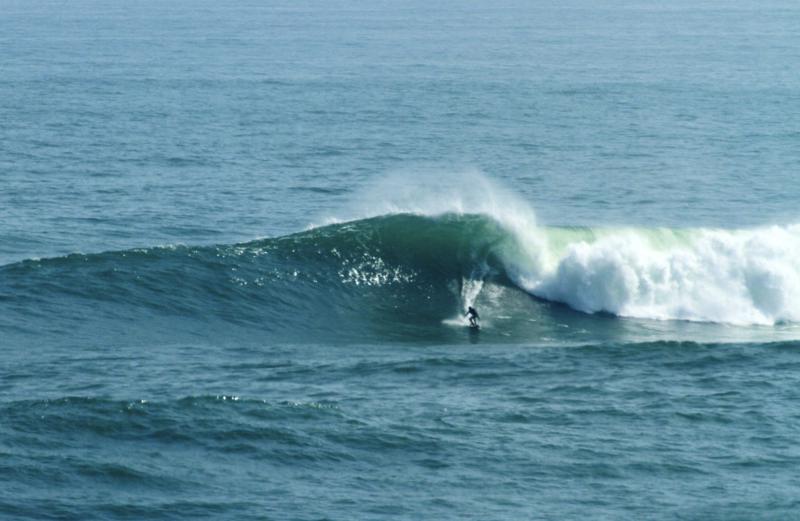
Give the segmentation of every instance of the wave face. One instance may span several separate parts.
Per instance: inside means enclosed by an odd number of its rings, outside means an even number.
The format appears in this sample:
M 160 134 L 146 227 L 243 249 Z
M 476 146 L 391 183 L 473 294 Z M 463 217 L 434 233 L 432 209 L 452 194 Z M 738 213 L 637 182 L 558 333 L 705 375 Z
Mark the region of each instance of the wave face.
M 0 288 L 4 310 L 0 324 L 10 330 L 73 332 L 100 318 L 104 325 L 119 324 L 110 333 L 119 332 L 134 324 L 148 323 L 153 327 L 181 328 L 181 319 L 258 329 L 284 337 L 304 339 L 334 337 L 378 329 L 390 335 L 424 325 L 441 325 L 442 317 L 456 314 L 462 281 L 490 279 L 507 284 L 496 251 L 513 238 L 491 219 L 479 216 L 444 216 L 436 218 L 397 215 L 328 226 L 293 235 L 238 244 L 206 247 L 169 246 L 25 261 L 0 267 Z
M 388 215 L 320 227 L 298 234 L 240 244 L 203 247 L 171 246 L 23 261 L 0 267 L 1 324 L 6 331 L 98 334 L 129 335 L 132 328 L 198 334 L 198 325 L 234 336 L 240 330 L 255 330 L 278 338 L 302 340 L 363 339 L 366 333 L 393 338 L 422 337 L 446 340 L 448 325 L 462 325 L 465 306 L 478 304 L 486 324 L 523 337 L 546 335 L 542 327 L 556 314 L 564 315 L 557 302 L 586 314 L 602 313 L 634 318 L 750 325 L 771 325 L 800 321 L 800 225 L 736 231 L 696 230 L 526 227 L 523 220 L 511 222 L 496 216 L 449 214 L 434 216 L 406 214 Z M 520 331 L 520 324 L 538 322 L 536 331 Z

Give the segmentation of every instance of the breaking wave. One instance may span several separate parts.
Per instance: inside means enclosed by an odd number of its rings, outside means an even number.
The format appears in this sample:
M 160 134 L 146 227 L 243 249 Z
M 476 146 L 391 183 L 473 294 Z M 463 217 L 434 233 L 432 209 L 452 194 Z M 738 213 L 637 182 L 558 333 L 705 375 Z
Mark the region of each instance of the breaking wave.
M 254 327 L 282 338 L 306 339 L 363 338 L 365 330 L 383 337 L 427 336 L 450 325 L 463 323 L 462 314 L 467 305 L 478 304 L 486 323 L 536 321 L 542 306 L 565 304 L 577 312 L 649 319 L 769 326 L 800 321 L 800 225 L 774 226 L 742 230 L 551 227 L 537 225 L 532 211 L 515 198 L 479 180 L 472 184 L 479 193 L 445 201 L 440 197 L 410 199 L 413 204 L 393 201 L 388 214 L 323 225 L 297 234 L 230 245 L 157 247 L 25 261 L 0 266 L 0 327 L 6 331 L 70 331 L 97 318 L 118 323 L 117 334 L 132 323 L 163 324 L 166 317 L 194 320 L 186 331 L 197 331 L 196 323 L 215 324 L 215 328 Z M 174 321 L 163 327 L 179 328 Z

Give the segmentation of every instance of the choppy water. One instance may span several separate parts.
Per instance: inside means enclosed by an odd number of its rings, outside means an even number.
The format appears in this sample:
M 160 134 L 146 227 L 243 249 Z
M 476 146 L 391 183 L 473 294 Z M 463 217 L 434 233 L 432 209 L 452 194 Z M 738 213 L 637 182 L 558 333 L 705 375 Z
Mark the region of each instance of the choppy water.
M 800 217 L 797 211 L 800 125 L 798 9 L 793 3 L 680 2 L 658 7 L 642 2 L 542 4 L 377 3 L 143 2 L 0 2 L 0 482 L 0 516 L 4 519 L 789 519 L 797 517 L 800 327 Z M 469 331 L 460 313 L 474 304 L 482 315 L 482 330 Z

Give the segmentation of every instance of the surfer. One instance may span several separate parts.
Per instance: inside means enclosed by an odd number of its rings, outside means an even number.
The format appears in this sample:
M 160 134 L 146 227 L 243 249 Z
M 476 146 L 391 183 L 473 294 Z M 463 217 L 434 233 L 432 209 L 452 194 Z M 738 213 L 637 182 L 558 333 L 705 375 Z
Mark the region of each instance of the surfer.
M 469 323 L 470 327 L 478 327 L 478 323 L 479 315 L 473 306 L 469 306 L 466 315 L 469 319 Z

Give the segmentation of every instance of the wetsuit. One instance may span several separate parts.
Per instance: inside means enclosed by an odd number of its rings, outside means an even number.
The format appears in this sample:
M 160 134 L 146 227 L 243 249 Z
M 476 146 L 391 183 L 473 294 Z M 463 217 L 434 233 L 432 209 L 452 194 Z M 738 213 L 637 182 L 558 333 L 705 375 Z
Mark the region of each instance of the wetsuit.
M 468 316 L 470 324 L 470 326 L 477 326 L 477 320 L 480 318 L 477 312 L 474 308 L 470 306 L 468 310 L 466 315 Z

